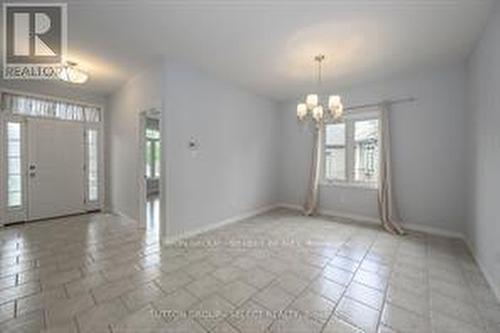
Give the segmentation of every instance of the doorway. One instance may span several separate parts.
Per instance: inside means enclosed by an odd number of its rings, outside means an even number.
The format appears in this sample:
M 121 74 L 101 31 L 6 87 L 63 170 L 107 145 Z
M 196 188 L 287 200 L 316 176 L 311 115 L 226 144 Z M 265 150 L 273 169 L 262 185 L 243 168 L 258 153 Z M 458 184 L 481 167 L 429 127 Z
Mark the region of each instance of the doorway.
M 80 122 L 11 115 L 5 118 L 2 139 L 5 143 L 2 158 L 4 167 L 3 174 L 5 186 L 5 206 L 6 214 L 4 223 L 12 223 L 38 220 L 83 213 L 100 209 L 102 194 L 100 189 L 101 173 L 100 125 Z
M 140 149 L 141 159 L 141 192 L 140 190 L 141 220 L 142 224 L 150 231 L 159 234 L 161 217 L 160 218 L 161 186 L 161 135 L 160 112 L 156 110 L 149 110 L 141 113 L 140 117 L 141 139 L 141 145 Z

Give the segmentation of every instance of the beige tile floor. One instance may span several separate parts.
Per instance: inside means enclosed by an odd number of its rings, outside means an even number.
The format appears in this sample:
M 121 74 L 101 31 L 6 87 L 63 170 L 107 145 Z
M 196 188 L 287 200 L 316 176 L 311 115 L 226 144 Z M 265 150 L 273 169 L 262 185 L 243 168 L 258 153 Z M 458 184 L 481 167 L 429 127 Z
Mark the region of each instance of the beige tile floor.
M 393 237 L 379 230 L 349 221 L 328 218 L 306 218 L 285 210 L 278 210 L 233 224 L 168 247 L 160 247 L 155 235 L 140 228 L 135 222 L 107 214 L 80 216 L 0 229 L 0 332 L 190 332 L 413 332 L 467 333 L 481 332 L 500 332 L 500 308 L 476 264 L 461 241 L 414 233 L 405 237 Z

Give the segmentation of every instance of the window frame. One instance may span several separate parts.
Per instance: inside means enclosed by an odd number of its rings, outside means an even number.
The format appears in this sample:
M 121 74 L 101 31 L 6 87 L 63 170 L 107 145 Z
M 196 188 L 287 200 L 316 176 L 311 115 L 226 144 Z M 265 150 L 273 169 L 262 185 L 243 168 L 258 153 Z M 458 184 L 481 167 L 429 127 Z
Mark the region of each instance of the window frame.
M 100 187 L 101 176 L 100 172 L 101 166 L 100 159 L 101 151 L 100 142 L 101 140 L 99 127 L 95 126 L 86 126 L 84 129 L 85 160 L 84 162 L 85 174 L 85 201 L 86 205 L 90 205 L 94 204 L 99 203 L 101 198 Z M 95 171 L 95 176 L 97 180 L 96 198 L 91 197 L 92 192 L 91 191 L 92 184 L 91 183 L 91 175 L 92 171 Z M 91 131 L 95 133 L 94 147 L 91 147 L 90 136 Z M 95 159 L 93 162 L 91 159 L 91 149 L 95 149 Z M 94 161 L 96 170 L 92 170 L 92 166 L 91 165 Z
M 322 183 L 345 183 L 347 180 L 347 169 L 348 165 L 347 154 L 347 145 L 348 147 L 347 138 L 347 123 L 341 122 L 329 122 L 324 124 L 324 132 L 322 146 L 322 154 L 321 177 Z M 345 171 L 345 179 L 330 179 L 326 178 L 326 152 L 327 148 L 326 139 L 326 132 L 327 134 L 326 127 L 328 125 L 332 125 L 344 123 L 344 145 L 329 145 L 334 148 L 339 148 L 344 147 L 345 163 L 344 169 Z
M 1 97 L 0 101 L 2 108 L 14 115 L 28 117 L 52 119 L 57 120 L 90 123 L 102 123 L 102 107 L 99 106 L 70 101 L 65 99 L 48 97 L 37 95 L 0 90 Z
M 27 181 L 26 148 L 26 123 L 23 117 L 4 113 L 2 113 L 0 109 L 0 133 L 1 137 L 0 158 L 0 184 L 2 189 L 0 195 L 1 202 L 0 205 L 0 225 L 7 223 L 27 220 L 26 219 L 27 213 Z M 8 203 L 9 198 L 8 183 L 8 150 L 7 129 L 8 123 L 19 123 L 21 132 L 20 148 L 21 150 L 21 187 L 22 191 L 21 196 L 21 206 L 9 206 Z
M 346 187 L 368 189 L 374 190 L 378 189 L 378 182 L 368 182 L 355 180 L 355 122 L 376 119 L 379 121 L 378 135 L 380 139 L 380 111 L 377 109 L 370 109 L 365 111 L 344 112 L 343 120 L 341 122 L 345 123 L 345 156 L 346 167 L 345 165 L 346 175 L 345 180 L 335 179 L 326 179 L 326 126 L 337 123 L 339 122 L 330 121 L 323 123 L 324 128 L 323 129 L 324 133 L 323 137 L 322 146 L 321 180 L 320 184 L 324 186 L 329 186 Z
M 102 210 L 105 206 L 105 168 L 104 158 L 105 154 L 104 129 L 104 124 L 102 120 L 98 123 L 85 123 L 83 137 L 84 135 L 84 188 L 85 186 L 84 196 L 85 206 L 87 211 L 91 211 Z M 97 146 L 97 150 L 97 200 L 90 200 L 89 185 L 89 169 L 90 163 L 89 159 L 88 134 L 89 130 L 96 130 Z

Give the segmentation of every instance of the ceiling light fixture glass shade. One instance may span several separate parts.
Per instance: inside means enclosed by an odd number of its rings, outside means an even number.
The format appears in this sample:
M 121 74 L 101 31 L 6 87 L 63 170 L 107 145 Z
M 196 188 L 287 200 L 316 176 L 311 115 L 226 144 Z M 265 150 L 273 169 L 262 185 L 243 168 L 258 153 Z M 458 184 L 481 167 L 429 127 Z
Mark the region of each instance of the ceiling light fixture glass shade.
M 304 121 L 307 117 L 310 111 L 312 118 L 318 123 L 322 122 L 329 119 L 324 119 L 327 117 L 334 121 L 338 120 L 343 114 L 343 105 L 340 96 L 336 95 L 330 95 L 328 98 L 328 102 L 327 107 L 323 107 L 320 102 L 320 96 L 317 94 L 308 94 L 306 97 L 305 103 L 299 103 L 297 106 L 297 117 L 300 121 Z M 321 66 L 322 62 L 326 57 L 323 55 L 317 55 L 314 59 L 318 64 L 318 86 L 321 86 Z M 328 109 L 330 111 L 325 114 L 324 109 Z
M 307 116 L 308 108 L 307 110 L 307 105 L 305 103 L 301 103 L 297 105 L 297 117 L 301 120 L 302 120 Z
M 322 118 L 323 119 L 324 114 L 323 107 L 320 105 L 314 108 L 312 112 L 312 116 L 315 120 L 319 122 Z
M 313 110 L 318 104 L 318 95 L 316 94 L 308 94 L 306 98 L 306 103 L 307 107 L 309 110 Z
M 87 73 L 78 68 L 76 63 L 67 61 L 62 67 L 58 75 L 59 78 L 64 81 L 76 84 L 81 84 L 85 83 L 88 79 L 89 77 Z
M 330 110 L 334 108 L 336 108 L 340 106 L 341 105 L 341 101 L 340 96 L 336 95 L 332 95 L 330 96 L 329 97 L 328 106 Z

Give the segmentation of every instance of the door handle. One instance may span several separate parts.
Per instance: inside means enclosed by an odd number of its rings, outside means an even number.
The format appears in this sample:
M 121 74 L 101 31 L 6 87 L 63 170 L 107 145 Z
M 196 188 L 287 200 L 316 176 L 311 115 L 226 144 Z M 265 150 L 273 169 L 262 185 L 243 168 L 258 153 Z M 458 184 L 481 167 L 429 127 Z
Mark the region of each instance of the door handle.
M 29 176 L 33 178 L 34 177 L 36 176 L 36 173 L 32 171 L 33 172 L 29 172 Z

